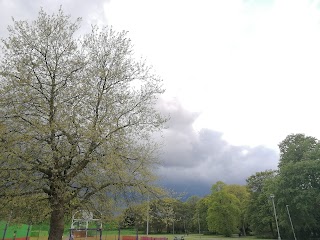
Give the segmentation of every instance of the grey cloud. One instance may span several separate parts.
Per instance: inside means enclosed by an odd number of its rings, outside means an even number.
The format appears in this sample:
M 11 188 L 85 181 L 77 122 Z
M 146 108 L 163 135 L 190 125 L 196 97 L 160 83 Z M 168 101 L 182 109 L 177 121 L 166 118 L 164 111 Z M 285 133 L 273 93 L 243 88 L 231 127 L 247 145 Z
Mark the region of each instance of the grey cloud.
M 177 99 L 168 100 L 160 99 L 157 106 L 158 110 L 163 113 L 167 116 L 170 116 L 170 122 L 169 120 L 170 129 L 174 129 L 178 130 L 181 129 L 183 130 L 188 129 L 188 131 L 192 131 L 192 125 L 193 123 L 197 118 L 200 114 L 200 113 L 191 112 L 185 110 Z
M 186 111 L 177 100 L 173 100 L 171 101 L 160 101 L 158 106 L 159 110 L 166 115 L 169 115 L 170 117 L 167 128 L 163 132 L 164 147 L 165 151 L 163 153 L 162 160 L 166 166 L 179 167 L 194 166 L 195 164 L 193 155 L 197 153 L 193 142 L 197 141 L 197 134 L 193 130 L 192 125 L 193 123 L 199 115 L 199 113 L 194 113 Z M 176 156 L 178 153 L 178 157 Z
M 198 132 L 195 131 L 192 125 L 199 115 L 198 113 L 193 113 L 185 109 L 179 102 L 173 100 L 166 103 L 160 104 L 160 110 L 166 114 L 170 113 L 171 118 L 168 123 L 168 127 L 163 134 L 163 141 L 164 143 L 161 156 L 162 162 L 162 166 L 158 169 L 158 173 L 161 178 L 161 182 L 164 186 L 185 192 L 190 191 L 194 194 L 204 194 L 210 192 L 210 188 L 216 181 L 223 181 L 229 184 L 235 183 L 240 184 L 245 184 L 245 180 L 251 175 L 259 171 L 263 171 L 269 169 L 276 169 L 279 157 L 277 151 L 261 146 L 252 147 L 248 146 L 233 146 L 223 139 L 223 133 L 208 129 L 202 129 Z

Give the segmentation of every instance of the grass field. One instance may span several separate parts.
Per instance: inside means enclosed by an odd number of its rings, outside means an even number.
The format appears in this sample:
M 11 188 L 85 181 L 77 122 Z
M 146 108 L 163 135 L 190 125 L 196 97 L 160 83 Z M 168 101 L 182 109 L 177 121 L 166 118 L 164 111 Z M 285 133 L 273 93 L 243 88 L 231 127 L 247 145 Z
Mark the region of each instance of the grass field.
M 238 235 L 234 235 L 234 236 L 230 238 L 222 237 L 223 236 L 207 235 L 191 234 L 189 235 L 184 237 L 185 240 L 225 240 L 235 238 L 237 238 L 243 240 L 269 240 L 267 239 L 259 239 L 255 237 L 241 237 L 239 238 Z M 174 234 L 176 235 L 170 234 L 162 234 L 156 235 L 150 234 L 147 236 L 151 237 L 165 237 L 169 239 L 167 240 L 173 240 L 175 236 L 179 237 L 184 235 L 178 234 Z M 108 234 L 110 235 L 106 235 L 102 236 L 102 240 L 118 240 L 118 235 L 114 235 Z M 47 237 L 31 237 L 30 240 L 47 240 Z M 99 236 L 95 236 L 97 237 L 88 237 L 87 240 L 99 240 Z M 85 238 L 76 238 L 73 240 L 85 240 Z M 64 236 L 62 240 L 68 240 L 68 236 Z M 142 234 L 138 236 L 146 236 L 145 234 Z M 121 240 L 121 236 L 125 236 L 121 233 L 120 240 Z M 129 235 L 133 236 L 132 234 Z
M 187 236 L 179 234 L 174 235 L 170 234 L 171 235 L 167 235 L 163 234 L 165 235 L 150 235 L 148 236 L 153 236 L 157 237 L 161 236 L 169 238 L 167 239 L 169 240 L 173 240 L 175 235 L 176 236 L 178 237 L 180 236 L 184 236 L 184 239 L 187 240 L 222 240 L 231 239 L 222 236 L 208 235 L 190 234 Z M 239 238 L 237 234 L 230 238 L 236 238 L 243 240 L 262 240 L 255 237 L 241 237 Z M 262 239 L 265 240 L 269 240 L 267 239 Z
M 153 236 L 157 237 L 161 236 L 169 238 L 167 239 L 169 240 L 173 240 L 175 235 L 176 236 L 178 237 L 180 236 L 184 236 L 184 239 L 187 240 L 224 240 L 231 239 L 222 236 L 208 235 L 190 234 L 187 236 L 179 234 L 174 235 L 170 234 L 171 235 L 167 235 L 163 234 L 165 235 L 150 235 L 148 236 Z M 243 240 L 262 240 L 255 237 L 241 237 L 239 238 L 237 234 L 230 238 L 236 238 Z M 265 240 L 269 240 L 267 239 L 262 239 Z

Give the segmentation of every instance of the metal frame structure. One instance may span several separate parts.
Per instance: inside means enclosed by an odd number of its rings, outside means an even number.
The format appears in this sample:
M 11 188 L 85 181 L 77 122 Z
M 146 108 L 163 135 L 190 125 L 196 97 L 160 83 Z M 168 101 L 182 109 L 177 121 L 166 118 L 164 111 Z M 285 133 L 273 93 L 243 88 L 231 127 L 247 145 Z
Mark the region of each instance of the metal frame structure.
M 92 212 L 89 212 L 85 210 L 78 210 L 80 211 L 76 211 L 72 216 L 72 219 L 70 231 L 70 235 L 69 239 L 72 240 L 73 240 L 73 232 L 80 231 L 82 232 L 85 231 L 85 239 L 87 239 L 88 235 L 88 231 L 91 230 L 99 231 L 100 233 L 100 240 L 102 239 L 102 224 L 101 219 L 97 219 L 93 218 L 93 216 Z M 89 223 L 91 222 L 100 222 L 100 227 L 98 228 L 89 228 Z M 76 218 L 76 214 L 79 214 L 77 213 L 81 213 L 81 218 Z

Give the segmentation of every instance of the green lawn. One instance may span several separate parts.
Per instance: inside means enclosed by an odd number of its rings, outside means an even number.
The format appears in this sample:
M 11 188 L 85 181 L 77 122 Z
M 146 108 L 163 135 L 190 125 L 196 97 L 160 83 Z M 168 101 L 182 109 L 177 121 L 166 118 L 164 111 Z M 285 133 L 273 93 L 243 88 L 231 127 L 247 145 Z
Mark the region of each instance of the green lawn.
M 267 239 L 261 239 L 254 237 L 240 237 L 240 238 L 236 235 L 230 238 L 225 237 L 221 236 L 209 235 L 205 235 L 191 234 L 189 235 L 184 237 L 185 240 L 228 240 L 232 239 L 247 240 L 269 240 Z M 184 235 L 178 234 L 173 235 L 171 234 L 156 234 L 158 235 L 153 234 L 149 234 L 149 237 L 165 237 L 169 239 L 167 240 L 173 240 L 175 236 L 179 237 Z M 110 233 L 111 234 L 107 234 L 107 236 L 103 235 L 102 240 L 118 240 L 118 236 Z M 47 240 L 47 237 L 40 237 L 36 238 L 31 236 L 31 240 Z M 95 236 L 97 237 L 89 237 L 87 240 L 99 240 L 99 236 Z M 63 240 L 67 240 L 69 236 L 65 236 L 64 235 Z M 84 237 L 80 239 L 76 238 L 73 240 L 85 240 Z M 142 236 L 147 236 L 144 234 L 140 234 L 139 237 Z M 121 236 L 126 236 L 123 234 L 121 234 Z M 131 235 L 132 237 L 132 234 L 128 234 L 127 236 Z
M 222 236 L 208 235 L 190 234 L 188 236 L 184 236 L 184 238 L 186 240 L 224 240 L 231 239 Z M 179 237 L 184 235 L 178 234 L 173 235 L 171 234 L 167 235 L 165 234 L 161 234 L 159 235 L 149 235 L 152 236 L 158 237 L 161 236 L 169 238 L 167 239 L 169 240 L 173 240 L 175 235 L 176 236 Z M 238 235 L 235 234 L 232 238 L 236 238 L 243 240 L 269 240 L 267 239 L 259 239 L 255 237 L 241 237 L 239 238 Z
M 229 238 L 221 236 L 211 235 L 207 235 L 191 234 L 187 235 L 181 234 L 150 234 L 147 236 L 152 237 L 165 237 L 169 239 L 167 240 L 173 240 L 176 235 L 179 239 L 179 237 L 184 236 L 184 240 L 226 240 L 230 239 L 249 240 L 269 240 L 267 239 L 260 239 L 252 236 L 248 237 L 241 237 L 239 238 L 237 234 L 234 234 L 233 237 L 229 237 Z M 118 231 L 104 231 L 103 233 L 102 240 L 118 240 Z M 121 230 L 120 235 L 120 240 L 122 239 L 122 236 L 135 236 L 135 232 L 131 230 Z M 31 237 L 31 240 L 47 240 L 47 237 Z M 88 237 L 87 240 L 99 240 L 99 234 L 96 234 L 98 235 L 92 237 Z M 68 240 L 68 236 L 66 233 L 63 238 L 63 240 Z M 139 233 L 139 240 L 141 236 L 146 236 L 146 234 Z M 86 240 L 83 238 L 76 238 L 73 240 Z
M 149 234 L 149 237 L 165 237 L 169 239 L 167 240 L 173 240 L 175 236 L 179 237 L 184 236 L 184 239 L 187 240 L 224 240 L 231 239 L 222 236 L 210 235 L 209 235 L 189 234 L 188 236 L 181 234 Z M 252 236 L 248 237 L 241 237 L 239 238 L 237 234 L 234 234 L 234 236 L 230 238 L 235 238 L 243 240 L 269 240 L 267 239 L 260 239 Z M 139 234 L 139 236 L 147 236 L 144 234 Z M 121 232 L 121 236 L 124 236 L 125 234 Z M 128 234 L 128 236 L 131 235 L 131 236 L 134 234 Z M 114 234 L 107 234 L 110 236 Z M 118 239 L 117 236 L 116 239 Z

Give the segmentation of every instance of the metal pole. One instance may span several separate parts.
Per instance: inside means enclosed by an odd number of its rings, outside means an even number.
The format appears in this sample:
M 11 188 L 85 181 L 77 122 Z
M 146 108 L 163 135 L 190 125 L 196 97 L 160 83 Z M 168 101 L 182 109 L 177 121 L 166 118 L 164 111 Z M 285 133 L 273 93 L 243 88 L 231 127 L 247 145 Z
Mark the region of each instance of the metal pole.
M 146 234 L 148 237 L 149 231 L 149 216 L 150 208 L 149 210 L 150 206 L 149 194 L 148 193 L 148 196 L 147 205 L 148 203 L 147 208 L 147 225 Z
M 86 220 L 86 224 L 85 235 L 85 240 L 87 240 L 88 234 L 88 220 Z
M 278 235 L 278 240 L 281 240 L 279 229 L 277 218 L 275 205 L 274 202 L 274 197 L 276 197 L 272 194 L 271 193 L 270 197 L 272 201 L 274 212 L 274 213 L 276 224 Z
M 29 234 L 31 226 L 31 225 L 29 222 L 27 230 L 26 239 L 27 240 L 29 239 Z
M 136 226 L 136 240 L 139 240 L 138 230 L 138 226 Z
M 286 205 L 287 210 L 290 222 L 294 237 L 295 240 L 297 240 L 295 233 L 293 224 L 291 218 L 289 210 L 289 205 Z
M 198 224 L 199 234 L 201 234 L 200 222 L 199 211 L 198 213 Z
M 12 209 L 10 212 L 9 219 L 6 223 L 5 226 L 2 239 L 3 240 L 5 239 L 7 229 L 11 220 L 12 214 Z
M 10 223 L 6 222 L 3 234 L 2 240 L 4 240 L 6 235 L 6 233 L 8 226 L 8 224 Z
M 149 212 L 147 215 L 147 225 L 146 234 L 148 237 L 149 231 Z

